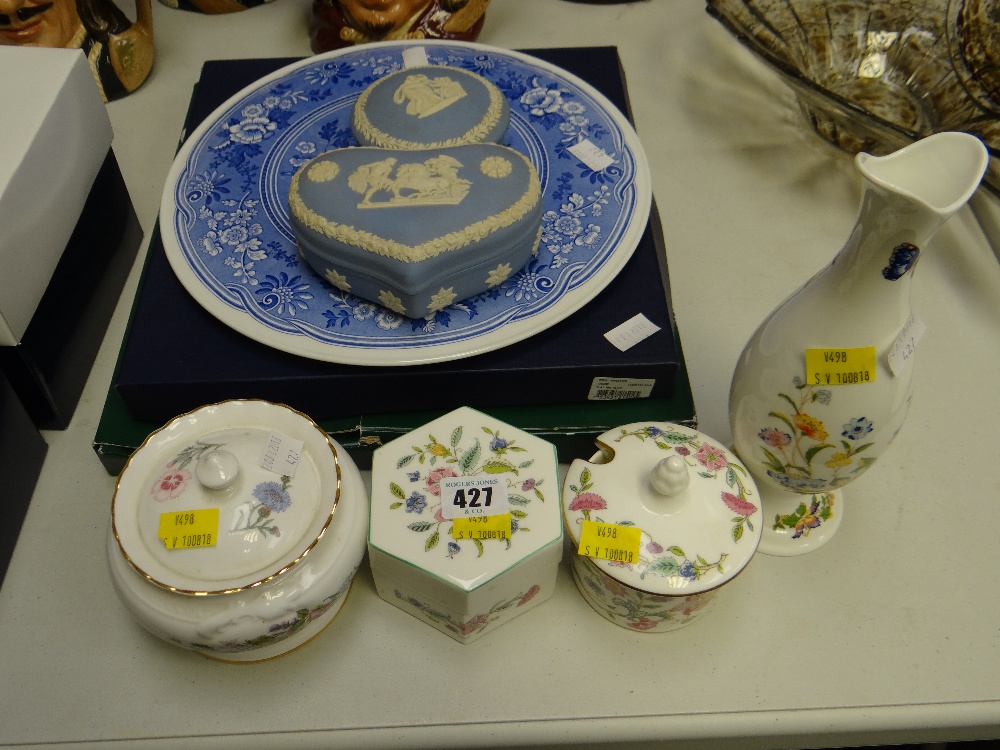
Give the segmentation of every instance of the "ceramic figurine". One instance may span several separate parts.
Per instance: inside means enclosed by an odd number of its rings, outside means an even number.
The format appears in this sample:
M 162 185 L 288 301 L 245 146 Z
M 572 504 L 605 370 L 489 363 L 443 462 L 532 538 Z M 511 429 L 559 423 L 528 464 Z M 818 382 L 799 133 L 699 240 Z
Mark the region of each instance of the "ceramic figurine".
M 855 227 L 834 261 L 785 301 L 756 330 L 739 359 L 731 387 L 729 410 L 735 450 L 754 476 L 761 493 L 766 524 L 760 550 L 773 555 L 793 555 L 811 551 L 828 541 L 840 524 L 843 512 L 842 488 L 877 462 L 902 425 L 911 393 L 913 347 L 919 322 L 911 316 L 910 290 L 915 264 L 936 230 L 973 195 L 988 164 L 988 151 L 976 137 L 964 133 L 947 132 L 932 135 L 882 158 L 860 153 L 854 161 L 863 178 L 863 195 Z
M 471 41 L 477 39 L 484 22 L 484 16 L 489 0 L 383 0 L 313 0 L 310 27 L 311 49 L 317 53 L 372 41 L 412 39 L 453 39 Z
M 209 15 L 224 14 L 242 11 L 272 2 L 274 0 L 158 0 L 164 5 L 171 8 L 195 12 Z
M 152 66 L 154 53 L 150 0 L 136 0 L 137 21 L 133 22 L 110 0 L 1 0 L 0 5 L 0 44 L 18 46 L 77 48 L 83 49 L 105 101 L 121 98 L 138 88 L 148 76 Z

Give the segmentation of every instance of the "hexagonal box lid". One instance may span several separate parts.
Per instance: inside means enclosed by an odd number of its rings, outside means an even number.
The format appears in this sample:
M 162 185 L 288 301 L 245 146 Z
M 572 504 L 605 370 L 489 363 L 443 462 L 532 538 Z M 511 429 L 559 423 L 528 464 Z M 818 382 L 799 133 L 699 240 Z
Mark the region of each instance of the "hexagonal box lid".
M 372 472 L 372 494 L 369 545 L 462 590 L 471 591 L 497 577 L 531 555 L 562 538 L 557 454 L 553 444 L 476 410 L 464 406 L 390 442 L 374 453 Z M 506 520 L 509 512 L 509 533 L 503 538 Z

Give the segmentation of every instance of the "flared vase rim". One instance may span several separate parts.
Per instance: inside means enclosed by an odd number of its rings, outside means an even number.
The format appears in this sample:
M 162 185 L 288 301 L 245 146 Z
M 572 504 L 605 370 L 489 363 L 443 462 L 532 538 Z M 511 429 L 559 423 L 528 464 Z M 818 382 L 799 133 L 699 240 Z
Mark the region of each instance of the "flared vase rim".
M 978 187 L 989 164 L 989 152 L 981 140 L 974 135 L 957 131 L 945 131 L 928 136 L 886 155 L 878 156 L 863 152 L 857 154 L 855 158 L 856 167 L 865 179 L 881 188 L 919 202 L 938 215 L 948 217 L 967 203 Z M 964 167 L 943 171 L 940 179 L 928 181 L 917 160 L 912 173 L 917 176 L 911 181 L 891 177 L 894 168 L 901 161 L 911 161 L 925 157 L 924 166 L 929 167 L 942 162 Z M 933 184 L 933 190 L 922 190 L 921 185 Z

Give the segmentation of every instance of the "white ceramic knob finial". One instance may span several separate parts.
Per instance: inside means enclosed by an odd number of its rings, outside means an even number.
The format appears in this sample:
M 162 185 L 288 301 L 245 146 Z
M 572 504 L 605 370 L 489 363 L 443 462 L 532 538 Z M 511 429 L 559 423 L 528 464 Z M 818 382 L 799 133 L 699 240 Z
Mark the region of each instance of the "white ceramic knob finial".
M 218 449 L 205 454 L 197 463 L 195 473 L 198 480 L 204 487 L 214 490 L 224 489 L 232 485 L 239 475 L 240 467 L 237 457 L 228 450 Z
M 659 461 L 650 473 L 650 483 L 654 490 L 660 494 L 669 497 L 677 496 L 687 488 L 691 481 L 687 465 L 683 458 L 677 455 L 672 455 Z

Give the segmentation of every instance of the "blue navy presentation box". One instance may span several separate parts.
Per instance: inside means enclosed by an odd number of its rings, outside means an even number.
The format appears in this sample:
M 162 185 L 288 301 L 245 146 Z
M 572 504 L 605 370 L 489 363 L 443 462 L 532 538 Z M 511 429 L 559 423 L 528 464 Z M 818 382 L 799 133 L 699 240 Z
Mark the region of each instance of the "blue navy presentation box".
M 454 407 L 465 405 L 486 409 L 493 406 L 580 403 L 584 413 L 598 377 L 652 382 L 647 397 L 669 397 L 673 391 L 681 358 L 675 334 L 661 233 L 654 205 L 651 220 L 632 258 L 608 287 L 582 309 L 548 329 L 506 348 L 455 361 L 403 367 L 342 365 L 308 359 L 269 348 L 216 320 L 187 293 L 170 268 L 158 236 L 153 239 L 116 380 L 118 393 L 132 418 L 162 422 L 205 404 L 232 398 L 261 398 L 288 404 L 319 420 Z M 231 95 L 293 59 L 212 61 L 205 64 L 190 107 L 186 128 L 187 134 Z M 572 72 L 600 90 L 627 115 L 628 98 L 616 48 L 602 47 L 526 51 Z M 622 353 L 605 339 L 604 333 L 640 313 L 662 330 Z

